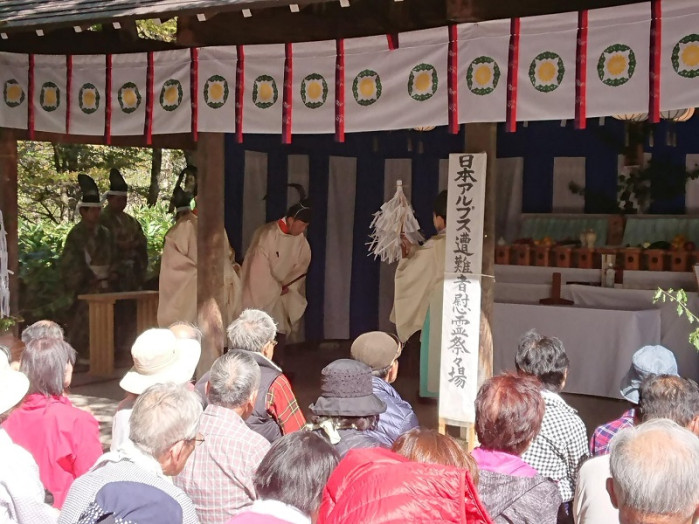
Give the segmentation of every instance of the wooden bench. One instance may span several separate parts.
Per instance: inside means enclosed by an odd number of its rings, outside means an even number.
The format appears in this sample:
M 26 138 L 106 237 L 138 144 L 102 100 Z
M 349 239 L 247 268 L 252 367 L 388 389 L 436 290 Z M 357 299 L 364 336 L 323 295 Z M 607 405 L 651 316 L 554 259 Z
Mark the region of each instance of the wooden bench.
M 158 291 L 145 290 L 145 291 L 120 292 L 97 294 L 79 294 L 78 299 L 86 301 L 89 306 L 90 374 L 102 376 L 110 376 L 114 370 L 114 303 L 119 300 L 133 300 L 137 301 L 136 310 L 136 327 L 138 335 L 149 328 L 157 326 Z

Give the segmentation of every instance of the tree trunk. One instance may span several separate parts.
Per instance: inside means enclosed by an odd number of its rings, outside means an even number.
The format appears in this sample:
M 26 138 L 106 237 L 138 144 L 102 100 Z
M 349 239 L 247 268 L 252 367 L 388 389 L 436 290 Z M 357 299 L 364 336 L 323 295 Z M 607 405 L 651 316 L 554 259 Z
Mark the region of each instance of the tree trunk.
M 153 148 L 152 153 L 152 158 L 150 182 L 147 200 L 147 204 L 150 208 L 157 203 L 159 195 L 162 163 L 162 148 Z

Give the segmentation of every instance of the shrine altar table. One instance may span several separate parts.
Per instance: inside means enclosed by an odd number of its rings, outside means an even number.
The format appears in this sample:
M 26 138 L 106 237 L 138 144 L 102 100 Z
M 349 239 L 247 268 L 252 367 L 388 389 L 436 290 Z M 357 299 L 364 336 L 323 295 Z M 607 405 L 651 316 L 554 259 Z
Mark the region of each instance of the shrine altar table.
M 514 369 L 514 359 L 520 337 L 528 330 L 535 329 L 541 334 L 555 336 L 561 339 L 570 360 L 569 376 L 563 392 L 617 398 L 622 398 L 619 392 L 619 383 L 629 367 L 633 353 L 642 346 L 659 343 L 661 336 L 661 313 L 659 309 L 640 310 L 640 311 L 596 309 L 585 307 L 495 303 L 493 333 L 494 347 L 494 373 Z

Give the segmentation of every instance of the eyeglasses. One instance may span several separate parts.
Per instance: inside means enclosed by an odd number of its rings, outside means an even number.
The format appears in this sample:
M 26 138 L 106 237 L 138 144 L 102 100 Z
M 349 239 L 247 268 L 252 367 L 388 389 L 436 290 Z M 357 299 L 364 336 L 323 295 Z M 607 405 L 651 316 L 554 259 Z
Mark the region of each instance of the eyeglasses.
M 205 439 L 203 434 L 199 433 L 194 437 L 195 438 L 185 440 L 186 443 L 194 443 L 195 448 L 196 447 L 203 443 Z

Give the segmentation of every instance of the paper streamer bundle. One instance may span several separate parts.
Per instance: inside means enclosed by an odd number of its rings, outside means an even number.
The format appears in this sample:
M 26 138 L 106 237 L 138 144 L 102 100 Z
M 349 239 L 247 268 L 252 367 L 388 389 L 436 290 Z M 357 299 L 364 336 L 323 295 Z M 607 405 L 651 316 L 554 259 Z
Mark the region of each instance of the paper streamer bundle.
M 376 212 L 370 226 L 373 230 L 370 235 L 369 252 L 375 257 L 380 257 L 382 262 L 392 263 L 400 260 L 402 256 L 401 249 L 401 235 L 405 236 L 411 244 L 418 244 L 425 239 L 419 231 L 419 225 L 414 216 L 414 212 L 403 191 L 402 181 L 398 180 L 396 192 L 393 198 L 381 206 L 380 210 Z
M 2 212 L 0 210 L 0 318 L 4 318 L 10 316 L 10 300 L 9 281 L 8 258 L 6 234 Z

